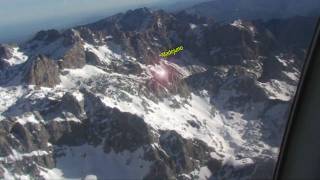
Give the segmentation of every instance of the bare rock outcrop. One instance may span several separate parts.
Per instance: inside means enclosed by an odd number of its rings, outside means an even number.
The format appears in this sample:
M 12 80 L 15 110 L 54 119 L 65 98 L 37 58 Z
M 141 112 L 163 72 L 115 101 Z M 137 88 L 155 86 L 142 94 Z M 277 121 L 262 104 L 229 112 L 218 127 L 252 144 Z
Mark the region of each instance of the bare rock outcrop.
M 0 45 L 0 59 L 8 59 L 12 57 L 12 52 L 11 54 L 10 49 L 7 45 L 1 44 Z
M 52 60 L 42 55 L 40 55 L 34 59 L 31 60 L 30 64 L 26 65 L 29 66 L 26 71 L 25 81 L 26 83 L 38 86 L 52 87 L 59 83 L 60 83 L 59 73 L 59 69 L 56 63 Z

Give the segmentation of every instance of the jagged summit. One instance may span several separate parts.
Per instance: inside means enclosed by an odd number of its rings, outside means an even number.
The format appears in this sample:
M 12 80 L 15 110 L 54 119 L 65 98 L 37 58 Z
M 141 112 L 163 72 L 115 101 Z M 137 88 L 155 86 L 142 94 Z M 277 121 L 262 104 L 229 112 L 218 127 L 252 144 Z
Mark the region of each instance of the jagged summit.
M 25 75 L 25 83 L 30 84 L 38 86 L 48 87 L 52 87 L 60 83 L 59 72 L 58 66 L 56 62 L 51 59 L 50 59 L 43 55 L 39 55 L 34 59 L 30 60 L 29 64 L 26 65 L 25 70 L 26 70 Z
M 8 46 L 3 44 L 0 44 L 0 59 L 8 59 L 12 57 L 12 53 L 10 51 Z
M 50 179 L 51 177 L 64 178 L 138 179 L 158 177 L 162 179 L 206 179 L 210 177 L 225 179 L 255 177 L 260 178 L 262 174 L 271 174 L 276 159 L 290 101 L 294 94 L 300 71 L 303 53 L 296 54 L 295 49 L 305 49 L 305 43 L 296 43 L 292 46 L 282 46 L 300 40 L 293 35 L 310 30 L 296 28 L 293 34 L 283 34 L 281 30 L 293 26 L 286 20 L 265 22 L 237 20 L 230 23 L 217 23 L 212 19 L 186 13 L 169 13 L 141 8 L 112 16 L 97 22 L 60 31 L 54 30 L 41 31 L 31 40 L 19 47 L 4 48 L 1 59 L 8 64 L 0 73 L 0 151 L 0 178 L 21 177 Z M 181 53 L 166 59 L 159 58 L 159 53 L 181 45 L 185 48 Z M 311 21 L 298 21 L 297 27 L 311 28 Z M 288 42 L 288 37 L 297 38 Z

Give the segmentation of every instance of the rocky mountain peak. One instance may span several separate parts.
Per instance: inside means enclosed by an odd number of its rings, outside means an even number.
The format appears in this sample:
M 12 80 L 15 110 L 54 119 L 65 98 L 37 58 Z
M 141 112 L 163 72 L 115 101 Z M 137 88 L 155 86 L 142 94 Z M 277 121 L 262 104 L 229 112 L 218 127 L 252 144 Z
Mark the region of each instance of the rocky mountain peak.
M 271 165 L 277 156 L 277 151 L 286 114 L 298 80 L 302 56 L 295 53 L 289 45 L 284 49 L 282 45 L 291 42 L 281 30 L 285 26 L 296 27 L 291 23 L 234 20 L 230 23 L 217 23 L 211 19 L 185 13 L 170 13 L 142 8 L 113 16 L 91 24 L 76 27 L 63 31 L 51 30 L 39 32 L 34 39 L 19 47 L 13 48 L 11 60 L 15 62 L 6 73 L 0 72 L 1 79 L 10 79 L 1 85 L 0 94 L 4 99 L 0 104 L 0 180 L 4 173 L 17 177 L 27 174 L 32 178 L 45 178 L 50 175 L 66 178 L 84 178 L 92 174 L 102 179 L 151 179 L 155 177 L 162 179 L 206 179 L 210 177 L 217 177 L 223 179 L 238 179 L 250 177 L 268 162 L 266 171 L 271 171 Z M 183 45 L 183 51 L 166 58 L 160 58 L 158 54 Z M 294 47 L 305 49 L 303 44 L 297 43 Z M 306 31 L 297 28 L 295 34 Z
M 62 35 L 63 35 L 64 38 L 63 45 L 67 47 L 75 44 L 76 43 L 81 41 L 81 37 L 79 32 L 77 30 L 73 29 L 69 29 L 65 31 L 64 31 Z
M 27 62 L 25 72 L 25 79 L 24 79 L 27 84 L 30 84 L 38 86 L 52 87 L 59 83 L 60 82 L 59 75 L 59 70 L 57 65 L 55 61 L 43 55 L 39 55 L 33 59 L 31 59 Z
M 127 11 L 126 13 L 121 16 L 117 23 L 121 29 L 121 30 L 126 31 L 124 32 L 131 31 L 142 32 L 150 29 L 156 27 L 160 28 L 162 24 L 161 23 L 161 14 L 162 16 L 166 15 L 163 12 L 159 11 L 151 11 L 150 9 L 146 8 L 139 8 L 141 9 L 131 10 Z
M 10 66 L 10 63 L 7 61 L 6 60 L 10 59 L 12 56 L 12 54 L 9 46 L 2 44 L 0 44 L 0 70 L 3 70 Z
M 0 59 L 8 59 L 12 57 L 12 52 L 11 54 L 10 48 L 9 46 L 4 44 L 0 44 Z
M 56 40 L 61 37 L 61 33 L 57 30 L 53 29 L 49 30 L 45 30 L 38 32 L 35 36 L 31 41 L 35 40 L 39 41 L 43 41 L 49 43 Z

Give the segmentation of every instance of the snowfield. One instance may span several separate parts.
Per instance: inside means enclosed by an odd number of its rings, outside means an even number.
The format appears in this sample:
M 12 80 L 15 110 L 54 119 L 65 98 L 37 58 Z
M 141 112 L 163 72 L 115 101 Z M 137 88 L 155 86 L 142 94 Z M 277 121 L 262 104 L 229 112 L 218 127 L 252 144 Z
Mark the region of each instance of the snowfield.
M 145 65 L 139 64 L 143 71 L 142 75 L 130 75 L 118 73 L 92 65 L 86 65 L 82 68 L 76 69 L 64 69 L 60 75 L 61 83 L 53 88 L 36 88 L 32 86 L 6 86 L 0 87 L 0 121 L 5 118 L 4 113 L 22 98 L 33 100 L 48 98 L 54 100 L 60 99 L 65 93 L 69 92 L 81 103 L 84 98 L 80 91 L 83 87 L 93 91 L 107 107 L 116 108 L 123 112 L 134 114 L 144 119 L 147 124 L 157 131 L 164 130 L 174 130 L 185 139 L 200 139 L 216 151 L 211 156 L 222 161 L 226 165 L 231 165 L 239 168 L 244 166 L 254 164 L 254 157 L 263 157 L 276 158 L 278 154 L 278 148 L 268 144 L 262 138 L 261 128 L 263 124 L 260 120 L 255 109 L 262 109 L 266 106 L 262 103 L 248 104 L 246 115 L 238 111 L 232 111 L 224 107 L 228 102 L 229 98 L 241 95 L 235 90 L 222 90 L 212 98 L 206 90 L 199 92 L 191 92 L 187 98 L 177 94 L 162 98 L 157 98 L 151 93 L 147 95 L 139 92 L 144 87 L 147 81 L 151 79 L 154 71 L 159 71 L 160 65 Z M 132 152 L 126 151 L 119 153 L 112 152 L 105 153 L 102 147 L 85 144 L 80 146 L 64 146 L 57 148 L 61 155 L 55 159 L 57 166 L 53 169 L 48 169 L 40 166 L 42 176 L 46 179 L 53 177 L 57 179 L 95 179 L 100 176 L 109 179 L 119 178 L 124 179 L 141 179 L 147 174 L 152 163 L 144 160 L 142 149 Z M 294 95 L 295 87 L 281 80 L 273 79 L 268 82 L 257 82 L 258 86 L 262 88 L 271 100 L 289 101 Z M 84 43 L 84 48 L 97 55 L 100 61 L 107 65 L 113 62 L 120 63 L 126 61 L 135 62 L 135 58 L 127 56 L 125 57 L 111 51 L 107 45 L 101 46 L 94 46 L 88 43 Z M 21 154 L 13 149 L 13 154 L 5 157 L 0 157 L 0 161 L 16 161 L 27 157 L 44 155 L 51 152 L 39 151 Z M 24 125 L 31 123 L 47 123 L 38 118 L 32 113 L 27 113 L 15 117 L 15 122 Z M 184 67 L 163 60 L 162 65 L 169 66 L 177 71 L 183 79 L 193 74 L 188 67 Z M 198 170 L 194 170 L 191 174 L 196 175 L 201 179 L 207 179 L 212 174 L 205 165 Z M 14 49 L 14 59 L 10 60 L 13 66 L 26 62 L 26 56 Z M 54 118 L 56 122 L 70 121 L 82 123 L 79 119 L 71 114 L 65 114 L 65 118 Z M 19 176 L 12 174 L 5 167 L 4 178 L 9 179 L 31 179 L 27 176 Z M 269 109 L 268 115 L 273 116 L 282 115 L 281 108 Z M 295 72 L 284 72 L 289 77 L 296 82 L 299 75 Z M 57 57 L 65 49 L 59 49 L 57 44 L 53 44 L 54 53 Z M 235 21 L 232 25 L 238 28 L 243 28 L 241 21 Z M 196 25 L 190 23 L 190 29 L 196 29 Z M 217 53 L 219 48 L 212 49 L 212 54 Z M 288 66 L 282 59 L 277 58 L 283 65 Z M 205 67 L 200 67 L 201 72 L 205 71 Z M 276 126 L 271 123 L 270 127 Z M 48 49 L 41 49 L 42 52 Z M 26 108 L 21 105 L 21 109 Z

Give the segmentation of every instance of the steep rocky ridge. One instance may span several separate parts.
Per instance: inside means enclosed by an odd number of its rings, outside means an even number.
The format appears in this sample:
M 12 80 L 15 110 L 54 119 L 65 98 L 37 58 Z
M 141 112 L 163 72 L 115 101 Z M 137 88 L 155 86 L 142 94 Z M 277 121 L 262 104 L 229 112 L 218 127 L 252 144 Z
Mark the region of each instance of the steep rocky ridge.
M 290 103 L 294 94 L 309 37 L 301 38 L 301 34 L 312 31 L 312 20 L 293 19 L 267 22 L 237 20 L 229 24 L 216 23 L 212 18 L 206 18 L 181 12 L 172 14 L 161 11 L 153 11 L 143 8 L 115 15 L 94 23 L 77 27 L 63 31 L 50 30 L 38 32 L 33 39 L 11 52 L 21 60 L 10 64 L 6 70 L 1 72 L 0 93 L 3 97 L 0 102 L 1 107 L 0 134 L 0 178 L 85 178 L 91 175 L 104 179 L 152 179 L 156 176 L 160 179 L 206 179 L 210 178 L 227 179 L 233 178 L 242 179 L 271 178 L 271 173 L 278 154 L 278 150 Z M 161 52 L 180 45 L 184 45 L 184 51 L 174 56 L 164 59 L 158 57 Z M 294 28 L 288 35 L 281 30 Z

